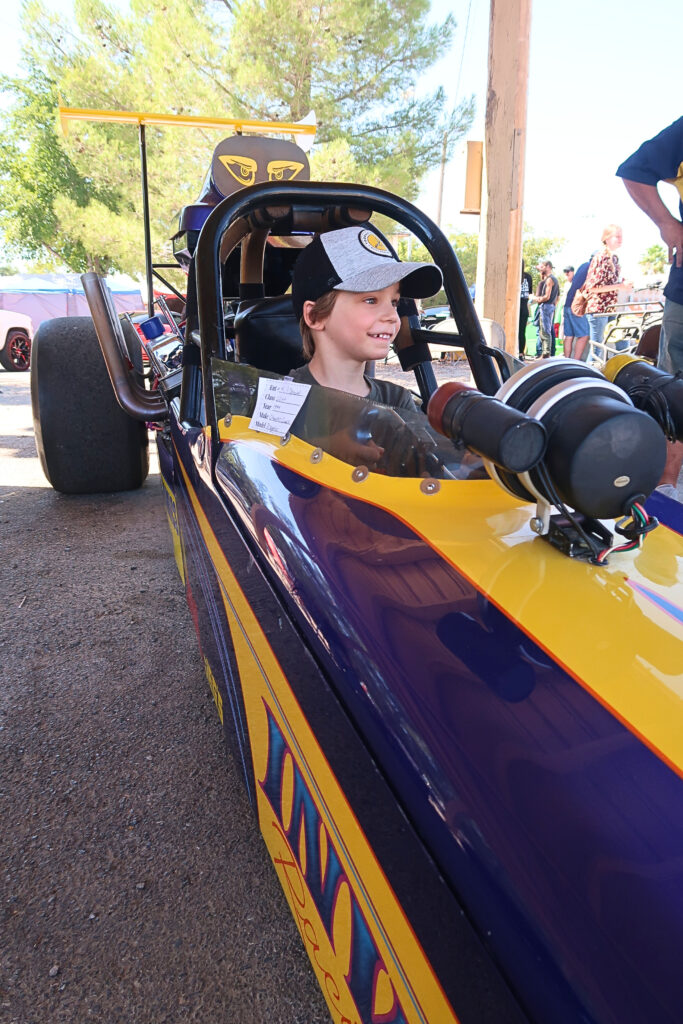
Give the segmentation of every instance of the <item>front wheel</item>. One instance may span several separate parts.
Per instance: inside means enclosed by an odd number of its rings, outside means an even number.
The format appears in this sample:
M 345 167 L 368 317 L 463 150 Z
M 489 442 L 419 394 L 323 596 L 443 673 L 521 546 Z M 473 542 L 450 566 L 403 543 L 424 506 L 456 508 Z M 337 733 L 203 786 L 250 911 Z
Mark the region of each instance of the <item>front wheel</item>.
M 128 416 L 116 400 L 101 351 L 92 319 L 88 317 L 67 317 L 45 321 L 39 328 L 34 339 L 31 373 L 31 395 L 36 445 L 43 470 L 51 485 L 64 494 L 74 494 L 125 491 L 140 487 L 146 478 L 149 467 L 148 436 L 145 424 Z M 131 351 L 131 358 L 136 365 L 140 362 L 140 348 L 136 338 L 136 350 Z
M 5 344 L 0 351 L 0 364 L 8 371 L 24 372 L 29 370 L 31 358 L 31 339 L 25 330 L 17 328 L 8 331 Z

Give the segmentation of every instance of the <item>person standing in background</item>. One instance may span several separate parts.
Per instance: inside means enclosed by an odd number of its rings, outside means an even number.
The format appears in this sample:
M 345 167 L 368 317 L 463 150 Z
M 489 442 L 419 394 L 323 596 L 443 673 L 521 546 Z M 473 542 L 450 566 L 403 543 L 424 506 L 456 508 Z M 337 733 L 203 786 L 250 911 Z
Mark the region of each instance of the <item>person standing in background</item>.
M 529 315 L 529 299 L 532 293 L 533 285 L 531 275 L 525 271 L 525 267 L 524 260 L 522 260 L 521 275 L 520 310 L 519 316 L 518 347 L 519 356 L 522 361 L 525 357 L 526 343 L 526 331 Z
M 602 232 L 600 248 L 592 257 L 583 291 L 588 297 L 586 313 L 589 329 L 589 338 L 591 346 L 602 346 L 607 322 L 614 317 L 609 314 L 615 314 L 619 286 L 628 287 L 622 280 L 620 265 L 616 250 L 622 246 L 623 236 L 621 227 L 615 224 L 608 224 Z M 605 359 L 600 348 L 597 353 L 598 358 Z
M 541 280 L 536 296 L 531 296 L 529 301 L 537 303 L 539 308 L 539 338 L 542 358 L 548 358 L 555 355 L 555 344 L 554 323 L 555 307 L 559 297 L 559 283 L 553 272 L 553 263 L 549 260 L 544 260 L 539 263 L 539 268 L 541 272 Z
M 573 267 L 567 267 L 564 271 L 570 283 L 569 289 L 565 297 L 563 313 L 563 353 L 565 357 L 571 357 L 585 361 L 588 352 L 587 345 L 589 333 L 588 321 L 586 316 L 578 316 L 571 311 L 571 304 L 577 291 L 584 285 L 591 261 L 585 261 L 575 272 Z
M 560 293 L 556 309 L 555 321 L 558 325 L 557 330 L 557 335 L 558 341 L 564 341 L 564 308 L 566 301 L 567 294 L 570 289 L 574 271 L 574 266 L 570 265 L 563 268 L 564 283 L 560 283 Z
M 642 145 L 617 168 L 616 175 L 621 177 L 629 194 L 638 207 L 653 221 L 667 247 L 671 267 L 668 281 L 664 291 L 665 301 L 657 364 L 660 369 L 670 373 L 683 373 L 683 116 Z M 683 462 L 683 442 L 668 444 L 667 464 L 658 489 L 672 497 L 682 500 L 677 488 L 677 483 Z M 675 186 L 679 194 L 679 218 L 671 213 L 660 197 L 657 186 L 661 180 Z

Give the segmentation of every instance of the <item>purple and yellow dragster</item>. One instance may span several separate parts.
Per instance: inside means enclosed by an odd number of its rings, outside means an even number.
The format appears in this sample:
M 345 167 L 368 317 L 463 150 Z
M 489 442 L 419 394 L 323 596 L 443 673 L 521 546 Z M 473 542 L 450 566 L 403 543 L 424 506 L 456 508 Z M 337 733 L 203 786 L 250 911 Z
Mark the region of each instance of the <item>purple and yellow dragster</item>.
M 308 182 L 306 154 L 293 143 L 243 135 L 219 144 L 200 202 L 183 210 L 173 246 L 189 270 L 185 326 L 164 335 L 151 317 L 145 331 L 153 381 L 142 379 L 131 327 L 115 315 L 102 279 L 84 275 L 93 318 L 52 321 L 40 327 L 33 349 L 32 392 L 38 450 L 50 483 L 67 493 L 139 487 L 147 471 L 147 425 L 154 423 L 168 519 L 209 686 L 278 875 L 334 1020 L 354 1024 L 680 1024 L 683 1016 L 683 521 L 683 506 L 656 492 L 667 438 L 683 437 L 683 383 L 630 356 L 617 356 L 601 371 L 564 358 L 525 365 L 486 344 L 454 251 L 440 230 L 413 205 L 377 188 Z M 284 433 L 255 428 L 257 402 L 286 395 L 288 371 L 304 362 L 288 289 L 296 256 L 315 232 L 368 223 L 370 215 L 388 217 L 419 238 L 443 273 L 445 292 L 474 381 L 436 387 L 426 333 L 407 304 L 396 344 L 403 369 L 414 371 L 418 407 L 413 415 L 330 389 L 312 387 Z M 371 438 L 383 454 L 370 466 L 359 458 Z M 110 447 L 92 454 L 92 432 Z

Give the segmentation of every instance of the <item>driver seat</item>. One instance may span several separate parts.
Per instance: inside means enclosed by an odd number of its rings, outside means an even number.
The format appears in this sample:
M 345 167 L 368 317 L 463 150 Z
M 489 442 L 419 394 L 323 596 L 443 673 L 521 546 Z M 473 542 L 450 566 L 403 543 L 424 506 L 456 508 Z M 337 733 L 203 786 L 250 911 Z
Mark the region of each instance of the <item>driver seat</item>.
M 285 375 L 305 362 L 299 325 L 293 309 L 291 295 L 241 300 L 235 314 L 234 328 L 235 361 L 248 364 L 258 369 Z

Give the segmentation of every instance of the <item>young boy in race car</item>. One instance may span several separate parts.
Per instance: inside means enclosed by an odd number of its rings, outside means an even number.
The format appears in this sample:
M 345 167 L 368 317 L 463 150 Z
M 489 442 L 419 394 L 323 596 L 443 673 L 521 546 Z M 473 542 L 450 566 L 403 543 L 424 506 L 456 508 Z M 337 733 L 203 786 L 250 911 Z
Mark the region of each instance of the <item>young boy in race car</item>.
M 336 230 L 316 236 L 300 255 L 294 268 L 292 294 L 295 315 L 299 318 L 304 354 L 310 362 L 290 372 L 296 382 L 320 385 L 354 394 L 397 409 L 415 409 L 413 398 L 407 390 L 394 383 L 369 377 L 365 373 L 366 362 L 385 359 L 400 326 L 398 307 L 401 296 L 417 299 L 434 295 L 442 285 L 441 271 L 434 264 L 399 261 L 382 236 L 370 223 Z

